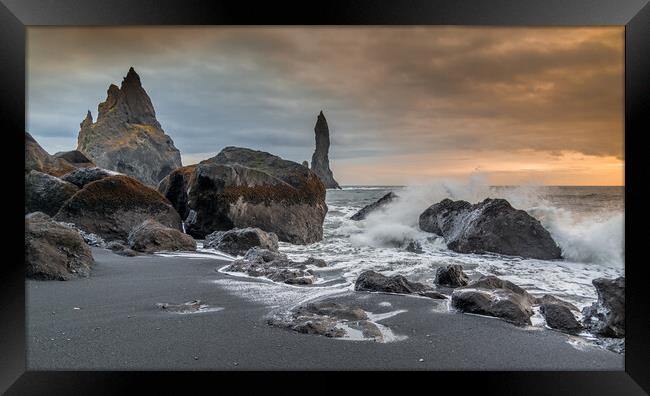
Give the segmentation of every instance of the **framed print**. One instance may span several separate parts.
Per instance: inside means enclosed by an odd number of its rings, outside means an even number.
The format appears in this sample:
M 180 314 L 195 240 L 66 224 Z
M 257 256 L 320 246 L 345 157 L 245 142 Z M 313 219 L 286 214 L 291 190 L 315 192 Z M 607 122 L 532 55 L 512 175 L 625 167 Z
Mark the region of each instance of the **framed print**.
M 24 261 L 7 259 L 3 286 L 2 387 L 8 394 L 126 392 L 139 382 L 156 382 L 168 391 L 190 381 L 225 380 L 285 384 L 299 372 L 310 383 L 353 375 L 376 387 L 381 379 L 415 375 L 425 383 L 463 383 L 463 390 L 539 394 L 643 394 L 648 391 L 648 318 L 641 236 L 644 230 L 642 133 L 647 131 L 650 9 L 646 1 L 498 2 L 485 1 L 333 2 L 314 6 L 282 4 L 245 5 L 231 2 L 22 1 L 2 0 L 2 120 L 9 147 L 6 173 L 16 177 L 5 195 L 17 202 L 16 185 L 24 184 L 23 215 L 8 209 L 10 230 L 24 224 Z M 12 165 L 24 162 L 24 175 Z

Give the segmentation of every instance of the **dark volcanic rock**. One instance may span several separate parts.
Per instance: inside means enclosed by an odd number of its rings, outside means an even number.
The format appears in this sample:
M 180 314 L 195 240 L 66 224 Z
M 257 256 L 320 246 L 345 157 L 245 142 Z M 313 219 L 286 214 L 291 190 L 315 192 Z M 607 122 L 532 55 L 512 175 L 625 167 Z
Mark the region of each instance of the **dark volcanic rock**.
M 530 317 L 533 314 L 532 305 L 533 298 L 525 291 L 519 287 L 508 281 L 505 281 L 493 276 L 485 276 L 471 283 L 467 286 L 458 288 L 453 291 L 451 302 L 453 307 L 462 312 L 498 317 L 512 323 L 519 325 L 531 325 Z
M 570 310 L 577 311 L 575 312 L 580 312 L 580 309 L 575 305 L 551 295 L 547 294 L 540 297 L 534 298 L 534 303 L 537 305 L 547 304 L 551 304 L 560 305 L 565 307 Z
M 288 313 L 284 315 L 274 317 L 268 320 L 268 324 L 275 326 L 292 330 L 300 333 L 320 335 L 328 337 L 344 337 L 346 333 L 345 327 L 361 330 L 364 338 L 373 339 L 376 341 L 383 341 L 383 335 L 376 325 L 370 321 L 365 311 L 359 307 L 325 300 L 317 302 L 304 304 L 297 307 Z
M 321 181 L 313 172 L 297 163 L 285 160 L 268 153 L 243 148 L 227 147 L 216 156 L 195 166 L 174 171 L 160 183 L 159 190 L 173 202 L 178 211 L 188 213 L 185 222 L 187 232 L 196 238 L 202 238 L 215 231 L 223 231 L 235 228 L 255 227 L 276 234 L 281 241 L 299 244 L 313 243 L 322 239 L 322 225 L 327 209 L 325 202 L 325 189 Z
M 431 288 L 423 284 L 409 281 L 404 277 L 400 275 L 396 275 L 388 277 L 374 271 L 365 271 L 359 275 L 355 283 L 355 291 L 364 291 L 381 292 L 401 294 L 417 294 L 432 298 L 445 299 L 445 296 L 435 291 Z
M 181 224 L 179 215 L 167 200 L 158 192 L 127 176 L 119 175 L 107 177 L 90 183 L 65 202 L 55 217 L 57 221 L 69 222 L 75 224 L 86 231 L 96 234 L 107 240 L 121 239 L 125 240 L 132 228 L 151 218 L 168 227 L 181 230 Z
M 196 251 L 196 241 L 190 236 L 183 233 L 177 229 L 167 227 L 152 219 L 148 219 L 132 229 L 128 236 L 127 241 L 131 249 L 141 252 L 150 253 L 161 251 Z
M 74 195 L 79 190 L 77 186 L 50 175 L 33 170 L 25 176 L 25 213 L 36 212 L 40 211 L 53 217 L 58 211 L 65 201 Z
M 321 111 L 317 118 L 317 120 L 314 131 L 315 131 L 316 148 L 312 156 L 311 169 L 318 176 L 325 186 L 327 188 L 333 188 L 340 189 L 339 185 L 335 180 L 329 166 L 329 160 L 328 155 L 330 144 L 329 131 L 326 119 L 322 111 Z
M 276 252 L 278 251 L 278 237 L 273 233 L 267 233 L 257 228 L 250 227 L 241 229 L 234 229 L 226 231 L 217 231 L 205 237 L 204 247 L 216 249 L 234 255 L 244 255 L 250 249 L 254 247 L 258 247 Z
M 90 111 L 80 125 L 77 149 L 93 161 L 97 166 L 122 173 L 133 177 L 148 185 L 157 186 L 159 181 L 175 169 L 181 166 L 180 152 L 176 149 L 170 136 L 166 135 L 156 118 L 154 108 L 148 95 L 142 87 L 140 78 L 131 67 L 120 88 L 110 84 L 106 100 L 99 104 L 97 121 L 93 123 Z
M 625 276 L 614 279 L 599 278 L 592 281 L 596 289 L 598 296 L 598 301 L 590 306 L 583 309 L 583 323 L 592 333 L 607 337 L 621 338 L 625 336 Z
M 131 249 L 123 243 L 119 241 L 111 241 L 106 244 L 106 248 L 110 249 L 112 251 L 116 254 L 129 257 L 133 257 L 139 255 L 139 253 Z
M 364 207 L 352 216 L 350 219 L 356 221 L 365 219 L 369 214 L 379 209 L 384 207 L 399 197 L 393 192 L 389 192 L 389 193 L 385 195 L 381 198 L 375 202 Z
M 435 282 L 436 284 L 451 287 L 455 287 L 466 286 L 470 280 L 464 272 L 462 266 L 457 264 L 447 265 L 447 266 L 438 268 L 436 272 Z
M 235 260 L 223 270 L 230 272 L 241 272 L 254 277 L 264 277 L 276 282 L 299 285 L 306 285 L 314 283 L 314 277 L 312 271 L 306 268 L 308 262 L 299 263 L 289 260 L 285 254 L 255 247 L 250 249 L 242 259 Z
M 571 333 L 576 333 L 580 331 L 582 327 L 570 310 L 566 306 L 552 303 L 545 303 L 540 306 L 540 310 L 545 319 L 548 326 L 552 328 Z
M 308 160 L 307 162 L 306 160 L 302 162 L 302 165 L 307 168 L 309 168 L 309 165 Z
M 484 253 L 489 252 L 522 257 L 548 260 L 561 258 L 561 251 L 547 230 L 542 226 L 540 222 L 522 210 L 516 210 L 504 199 L 487 199 L 474 205 L 464 201 L 452 201 L 447 199 L 431 206 L 420 215 L 419 226 L 424 231 L 435 233 L 445 238 L 448 248 L 454 251 L 462 253 Z
M 82 188 L 87 184 L 97 180 L 100 180 L 106 177 L 112 176 L 119 175 L 118 173 L 104 169 L 96 167 L 90 167 L 86 168 L 82 168 L 76 169 L 71 172 L 67 173 L 60 178 L 65 181 L 73 184 L 80 188 Z
M 41 280 L 66 280 L 76 277 L 83 277 L 88 276 L 94 261 L 91 250 L 77 231 L 57 223 L 48 216 L 40 212 L 35 212 L 25 216 L 25 255 L 26 277 Z
M 54 153 L 54 158 L 60 158 L 67 161 L 67 162 L 76 167 L 81 168 L 89 167 L 93 167 L 96 165 L 90 159 L 81 152 L 77 150 L 72 150 L 70 151 Z
M 25 132 L 25 174 L 28 174 L 32 170 L 34 170 L 55 176 L 60 176 L 76 168 L 75 167 L 62 158 L 56 158 L 47 153 L 28 132 Z
M 404 249 L 407 251 L 414 253 L 420 254 L 424 253 L 421 245 L 419 241 L 411 240 L 406 245 Z

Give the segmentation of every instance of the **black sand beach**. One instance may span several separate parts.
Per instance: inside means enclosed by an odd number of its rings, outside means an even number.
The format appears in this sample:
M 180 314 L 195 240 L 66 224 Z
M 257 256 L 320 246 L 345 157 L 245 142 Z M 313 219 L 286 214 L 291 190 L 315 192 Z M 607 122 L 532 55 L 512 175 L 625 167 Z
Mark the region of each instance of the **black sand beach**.
M 369 311 L 378 312 L 380 302 L 391 302 L 391 310 L 404 309 L 408 311 L 380 321 L 398 335 L 408 336 L 405 340 L 386 343 L 342 340 L 296 333 L 267 325 L 265 317 L 272 308 L 236 295 L 213 281 L 233 277 L 216 272 L 221 263 L 212 259 L 195 259 L 153 256 L 123 257 L 106 250 L 93 248 L 96 265 L 89 278 L 69 281 L 27 281 L 27 365 L 30 370 L 80 369 L 101 370 L 128 370 L 331 369 L 526 370 L 623 370 L 624 356 L 586 344 L 571 345 L 569 336 L 554 331 L 522 329 L 500 320 L 463 314 L 434 312 L 436 302 L 429 299 L 393 295 L 360 293 L 336 298 L 349 302 L 353 300 Z M 180 303 L 196 299 L 221 310 L 189 314 L 163 312 L 155 303 Z

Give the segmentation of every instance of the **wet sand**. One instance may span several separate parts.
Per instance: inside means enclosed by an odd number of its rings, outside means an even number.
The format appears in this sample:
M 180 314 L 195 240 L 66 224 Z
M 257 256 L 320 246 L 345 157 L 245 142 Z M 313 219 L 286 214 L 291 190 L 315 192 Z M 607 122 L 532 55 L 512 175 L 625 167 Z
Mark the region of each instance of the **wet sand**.
M 102 249 L 93 249 L 96 263 L 90 278 L 67 281 L 27 281 L 27 365 L 30 370 L 83 369 L 96 370 L 203 370 L 362 369 L 489 370 L 623 370 L 624 356 L 589 345 L 572 345 L 570 336 L 550 330 L 519 328 L 497 319 L 443 312 L 434 300 L 382 294 L 352 293 L 336 297 L 339 301 L 357 303 L 367 310 L 376 313 L 398 310 L 408 311 L 380 321 L 398 336 L 408 336 L 402 341 L 383 343 L 331 339 L 320 336 L 300 334 L 266 325 L 266 317 L 273 307 L 241 296 L 224 286 L 223 282 L 257 282 L 252 280 L 237 278 L 214 271 L 227 263 L 207 258 L 161 257 L 155 256 L 123 257 Z M 180 303 L 197 299 L 215 309 L 199 313 L 181 314 L 162 311 L 156 303 Z

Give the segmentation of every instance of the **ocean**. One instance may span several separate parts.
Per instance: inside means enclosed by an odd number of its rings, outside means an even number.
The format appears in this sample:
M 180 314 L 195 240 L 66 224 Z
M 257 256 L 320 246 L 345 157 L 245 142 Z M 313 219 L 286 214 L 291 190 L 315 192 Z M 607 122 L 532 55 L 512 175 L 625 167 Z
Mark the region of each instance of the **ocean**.
M 462 183 L 442 182 L 428 185 L 410 186 L 345 186 L 340 190 L 327 190 L 326 202 L 329 209 L 324 222 L 324 239 L 308 246 L 280 243 L 280 250 L 294 260 L 302 260 L 312 256 L 326 260 L 329 266 L 315 271 L 320 280 L 313 287 L 325 286 L 329 289 L 351 289 L 358 275 L 365 270 L 375 270 L 387 275 L 401 274 L 409 279 L 432 285 L 437 267 L 452 264 L 461 264 L 472 279 L 483 275 L 494 275 L 513 282 L 537 296 L 551 294 L 571 302 L 581 308 L 596 302 L 596 292 L 591 281 L 598 277 L 614 278 L 624 274 L 624 187 L 559 187 L 542 186 L 491 187 L 481 183 Z M 450 251 L 441 237 L 418 230 L 418 217 L 426 208 L 444 198 L 461 199 L 476 203 L 486 198 L 505 198 L 516 208 L 525 210 L 540 221 L 562 249 L 563 260 L 538 260 L 492 254 L 463 254 Z M 362 221 L 353 221 L 349 218 L 364 206 L 393 191 L 401 198 Z M 424 251 L 420 254 L 406 251 L 403 246 L 409 240 L 418 240 Z

